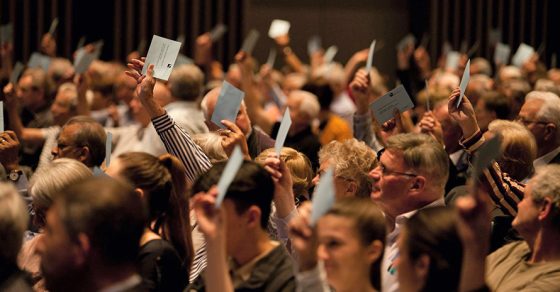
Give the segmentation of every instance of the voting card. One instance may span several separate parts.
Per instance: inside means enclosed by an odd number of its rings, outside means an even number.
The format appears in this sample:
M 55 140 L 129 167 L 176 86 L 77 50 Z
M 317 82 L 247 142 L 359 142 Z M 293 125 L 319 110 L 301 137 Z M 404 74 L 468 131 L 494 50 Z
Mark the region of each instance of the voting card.
M 33 52 L 30 58 L 27 65 L 28 68 L 40 68 L 46 71 L 48 71 L 51 62 L 51 58 L 48 56 L 41 54 L 37 52 Z
M 211 121 L 215 124 L 221 128 L 226 128 L 221 122 L 223 120 L 227 120 L 235 123 L 240 107 L 242 99 L 243 100 L 245 93 L 232 85 L 226 81 L 224 81 L 212 116 Z
M 456 107 L 459 108 L 460 105 L 465 92 L 469 82 L 470 78 L 470 59 L 469 59 L 464 70 L 462 78 L 460 84 L 460 93 L 459 98 L 458 98 L 456 103 Z
M 269 53 L 266 64 L 272 69 L 274 66 L 275 61 L 277 53 L 275 48 L 272 48 Z
M 281 36 L 287 35 L 289 31 L 290 27 L 290 22 L 283 20 L 278 19 L 274 19 L 271 23 L 268 33 L 269 37 L 273 39 L 274 39 Z
M 51 23 L 48 33 L 52 36 L 55 34 L 57 28 L 59 23 L 59 19 L 58 18 L 54 18 L 52 22 Z
M 4 132 L 4 106 L 3 101 L 0 101 L 0 133 Z
M 177 58 L 175 62 L 174 67 L 176 67 L 187 64 L 194 64 L 194 60 L 190 58 L 185 55 L 180 53 L 177 57 Z
M 398 51 L 402 51 L 411 45 L 413 48 L 416 42 L 416 38 L 412 34 L 408 34 L 402 39 L 401 39 L 397 45 L 397 49 Z
M 334 170 L 332 166 L 327 169 L 327 170 L 321 177 L 312 199 L 312 205 L 310 225 L 314 226 L 321 217 L 330 210 L 335 202 L 334 181 Z
M 78 50 L 83 47 L 85 46 L 86 39 L 85 36 L 82 36 L 79 40 L 77 44 L 77 46 L 76 50 Z
M 495 64 L 504 65 L 508 65 L 511 52 L 511 50 L 510 46 L 502 43 L 497 43 L 495 47 L 494 56 L 494 62 Z
M 215 206 L 218 208 L 220 207 L 224 199 L 228 189 L 236 175 L 241 166 L 243 162 L 243 155 L 239 145 L 236 145 L 222 173 L 217 185 L 218 195 L 215 202 Z
M 370 74 L 372 67 L 373 57 L 375 49 L 376 41 L 377 40 L 373 40 L 370 46 L 368 54 L 368 58 L 366 64 L 366 70 L 367 74 Z
M 15 65 L 12 71 L 10 78 L 10 83 L 16 85 L 20 76 L 24 69 L 24 65 L 20 62 L 18 61 Z
M 310 56 L 322 49 L 321 39 L 320 36 L 316 35 L 313 35 L 308 41 L 307 45 L 308 55 Z
M 427 93 L 426 98 L 426 111 L 430 111 L 431 110 L 430 99 L 430 93 L 428 80 L 425 80 L 425 89 Z
M 496 29 L 491 29 L 488 34 L 488 41 L 491 46 L 496 44 L 502 42 L 502 34 L 500 30 L 495 28 Z
M 423 47 L 423 48 L 427 49 L 427 47 L 429 43 L 430 38 L 428 34 L 426 33 L 424 33 L 422 37 L 421 41 L 419 45 L 419 47 Z
M 257 42 L 259 38 L 259 32 L 254 29 L 252 29 L 247 36 L 244 41 L 242 45 L 241 50 L 249 55 L 252 55 L 252 53 Z
M 448 70 L 455 71 L 457 68 L 459 63 L 460 57 L 460 53 L 456 51 L 451 51 L 447 53 L 446 62 L 446 69 Z
M 500 149 L 502 138 L 500 134 L 495 134 L 492 138 L 486 141 L 478 150 L 474 155 L 473 168 L 473 178 L 477 178 L 482 173 L 483 169 L 487 168 L 493 160 L 499 157 L 501 153 Z
M 8 43 L 13 43 L 13 24 L 11 23 L 10 23 L 0 26 L 0 45 L 2 45 Z
M 278 131 L 275 142 L 275 150 L 278 157 L 280 157 L 281 150 L 284 145 L 285 140 L 287 136 L 289 129 L 292 123 L 289 108 L 286 108 L 285 112 Z
M 336 55 L 338 51 L 338 47 L 333 45 L 334 46 L 330 46 L 326 51 L 324 55 L 324 63 L 327 64 L 333 62 L 334 58 Z
M 167 81 L 175 63 L 181 47 L 181 43 L 155 35 L 154 35 L 151 42 L 142 72 L 143 75 L 146 75 L 148 66 L 152 64 L 154 65 L 154 77 L 158 79 Z
M 76 74 L 81 74 L 87 71 L 90 65 L 97 59 L 98 59 L 101 54 L 102 49 L 103 45 L 103 41 L 95 42 L 93 51 L 89 52 L 86 47 L 82 47 L 76 52 L 76 56 L 74 62 L 74 67 Z
M 375 118 L 380 125 L 386 122 L 394 117 L 394 112 L 397 108 L 401 113 L 407 110 L 414 108 L 414 105 L 410 97 L 406 91 L 403 85 L 398 86 L 369 105 L 371 109 Z
M 474 56 L 477 52 L 478 51 L 480 46 L 480 42 L 477 40 L 469 50 L 467 51 L 466 55 L 470 58 L 474 57 Z
M 466 54 L 466 53 L 468 49 L 468 42 L 465 40 L 464 39 L 461 43 L 460 48 L 460 53 L 462 54 Z
M 110 165 L 110 159 L 112 151 L 112 134 L 111 132 L 107 132 L 106 137 L 106 144 L 105 151 L 106 149 L 105 163 L 106 167 L 109 167 Z
M 442 47 L 442 55 L 447 55 L 453 50 L 451 44 L 447 41 L 445 41 Z
M 551 63 L 550 68 L 553 69 L 557 68 L 557 55 L 555 52 L 553 55 L 552 53 L 551 59 Z
M 518 67 L 522 67 L 524 63 L 528 61 L 535 52 L 533 47 L 523 43 L 521 43 L 517 50 L 512 59 L 512 63 L 513 65 Z
M 216 41 L 220 40 L 227 31 L 227 26 L 224 26 L 226 25 L 219 23 L 221 24 L 217 24 L 210 32 L 210 38 L 212 42 L 216 42 Z

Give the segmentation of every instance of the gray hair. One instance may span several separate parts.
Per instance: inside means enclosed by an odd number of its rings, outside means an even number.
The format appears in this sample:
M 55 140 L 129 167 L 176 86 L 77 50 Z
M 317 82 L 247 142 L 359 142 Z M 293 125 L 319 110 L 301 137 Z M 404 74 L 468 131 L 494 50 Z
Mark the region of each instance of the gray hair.
M 196 134 L 192 137 L 194 141 L 203 151 L 210 159 L 213 163 L 221 161 L 227 160 L 228 158 L 223 148 L 221 142 L 222 142 L 222 138 L 218 133 L 214 132 L 209 132 L 207 133 L 202 133 Z
M 5 263 L 15 263 L 22 243 L 24 231 L 27 229 L 29 218 L 25 203 L 16 189 L 11 183 L 0 182 L 0 262 Z
M 533 100 L 539 100 L 543 102 L 542 106 L 537 114 L 537 118 L 539 118 L 552 123 L 558 127 L 560 127 L 560 97 L 552 92 L 538 91 L 530 91 L 526 97 L 526 101 Z M 560 128 L 557 131 L 557 138 L 560 138 Z
M 301 97 L 300 110 L 303 113 L 307 114 L 310 119 L 311 120 L 312 120 L 318 117 L 320 110 L 320 104 L 319 104 L 317 96 L 309 92 L 300 90 L 295 90 L 290 93 L 290 95 L 297 95 Z
M 40 219 L 52 204 L 54 196 L 66 187 L 93 175 L 90 169 L 82 163 L 74 159 L 64 158 L 59 158 L 38 169 L 30 180 L 29 188 L 29 192 L 32 198 L 33 206 L 35 211 Z M 39 222 L 40 224 L 45 222 Z
M 552 200 L 553 213 L 552 224 L 558 228 L 560 225 L 560 180 L 557 179 L 560 177 L 560 165 L 556 164 L 550 164 L 537 168 L 535 176 L 530 181 L 532 192 L 532 200 L 536 203 L 542 203 L 546 197 L 550 197 Z
M 177 67 L 173 70 L 170 76 L 168 85 L 172 95 L 176 98 L 187 101 L 194 101 L 199 98 L 202 92 L 204 84 L 204 75 L 202 71 L 196 66 L 191 64 L 186 64 Z

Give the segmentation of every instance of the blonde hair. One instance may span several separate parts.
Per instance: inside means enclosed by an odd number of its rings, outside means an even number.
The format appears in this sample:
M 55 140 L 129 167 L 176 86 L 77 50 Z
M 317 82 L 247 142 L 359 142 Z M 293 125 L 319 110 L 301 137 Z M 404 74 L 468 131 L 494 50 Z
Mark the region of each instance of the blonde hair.
M 313 177 L 313 171 L 308 157 L 304 154 L 292 148 L 287 147 L 283 147 L 280 153 L 280 158 L 284 161 L 292 176 L 294 194 L 308 196 Z M 255 162 L 263 166 L 268 155 L 274 152 L 275 148 L 270 148 L 263 151 L 255 158 Z
M 503 171 L 507 173 L 513 178 L 520 181 L 532 174 L 534 170 L 533 165 L 533 160 L 535 160 L 537 155 L 537 147 L 535 139 L 531 132 L 527 128 L 520 124 L 512 121 L 504 120 L 493 120 L 488 126 L 489 131 L 500 134 L 503 138 L 501 146 L 502 155 L 497 161 Z
M 36 213 L 37 223 L 40 227 L 44 225 L 44 217 L 46 212 L 52 204 L 55 195 L 68 186 L 91 176 L 92 176 L 92 171 L 82 163 L 74 159 L 64 158 L 59 158 L 42 167 L 37 170 L 31 179 L 29 185 L 29 193 L 32 198 L 33 209 Z
M 363 142 L 352 138 L 342 142 L 336 141 L 332 141 L 321 148 L 318 154 L 320 163 L 329 160 L 330 165 L 334 167 L 334 174 L 339 177 L 351 180 L 356 182 L 358 188 L 356 192 L 356 196 L 361 197 L 369 197 L 371 192 L 371 182 L 369 176 L 369 172 L 377 166 L 377 158 L 375 152 Z

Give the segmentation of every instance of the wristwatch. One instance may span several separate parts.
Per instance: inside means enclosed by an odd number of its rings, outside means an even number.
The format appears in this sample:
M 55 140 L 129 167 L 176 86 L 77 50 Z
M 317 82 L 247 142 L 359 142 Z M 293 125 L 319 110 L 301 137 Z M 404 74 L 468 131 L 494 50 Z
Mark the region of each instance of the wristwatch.
M 17 182 L 22 174 L 23 174 L 23 171 L 18 169 L 14 170 L 11 170 L 6 178 L 10 180 L 10 181 Z

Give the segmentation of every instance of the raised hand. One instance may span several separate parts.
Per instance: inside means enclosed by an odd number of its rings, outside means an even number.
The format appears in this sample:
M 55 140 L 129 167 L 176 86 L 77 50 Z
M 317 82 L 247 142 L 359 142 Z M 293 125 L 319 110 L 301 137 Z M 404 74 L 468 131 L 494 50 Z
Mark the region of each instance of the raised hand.
M 284 161 L 276 156 L 276 153 L 270 153 L 265 160 L 264 167 L 269 173 L 274 181 L 275 187 L 274 200 L 278 218 L 285 218 L 296 208 L 293 190 L 293 182 L 291 174 Z
M 299 212 L 299 216 L 293 218 L 289 224 L 289 234 L 292 247 L 298 254 L 299 271 L 305 271 L 313 269 L 317 264 L 318 261 L 317 256 L 317 251 L 318 243 L 316 233 L 310 225 L 311 209 L 312 206 L 310 202 L 304 202 L 298 210 Z
M 418 124 L 421 133 L 430 135 L 439 142 L 443 145 L 444 144 L 443 137 L 443 131 L 441 123 L 438 121 L 433 112 L 429 111 L 425 112 L 422 118 Z
M 0 133 L 0 162 L 4 167 L 8 171 L 18 168 L 18 154 L 20 146 L 20 143 L 16 135 L 13 131 L 6 131 Z
M 242 130 L 234 123 L 226 120 L 221 120 L 222 124 L 226 126 L 227 129 L 217 130 L 218 134 L 222 137 L 222 147 L 227 155 L 229 157 L 230 157 L 236 145 L 240 146 L 245 159 L 251 160 L 248 149 L 246 138 Z
M 208 240 L 216 240 L 221 239 L 225 240 L 225 211 L 223 207 L 217 208 L 215 207 L 215 203 L 218 192 L 217 187 L 213 186 L 208 192 L 204 193 L 205 192 L 197 193 L 193 198 L 193 209 L 195 212 L 199 229 Z
M 354 78 L 350 84 L 350 88 L 352 93 L 356 100 L 357 114 L 362 115 L 368 113 L 369 109 L 369 84 L 370 86 L 369 72 L 367 72 L 363 69 L 361 69 L 355 74 Z
M 458 108 L 456 105 L 460 94 L 460 89 L 456 88 L 450 95 L 448 101 L 448 111 L 451 118 L 457 122 L 460 126 L 463 132 L 463 136 L 467 138 L 470 137 L 478 131 L 479 129 L 475 114 L 474 108 L 469 100 L 466 95 L 464 95 Z
M 132 78 L 137 82 L 137 86 L 135 90 L 136 95 L 140 100 L 142 104 L 146 110 L 149 114 L 151 118 L 155 118 L 165 114 L 165 110 L 158 104 L 154 101 L 153 97 L 153 93 L 156 82 L 154 75 L 154 64 L 149 64 L 146 75 L 142 75 L 142 69 L 144 65 L 145 58 L 140 59 L 135 59 L 128 63 L 129 71 L 126 71 L 126 74 Z

